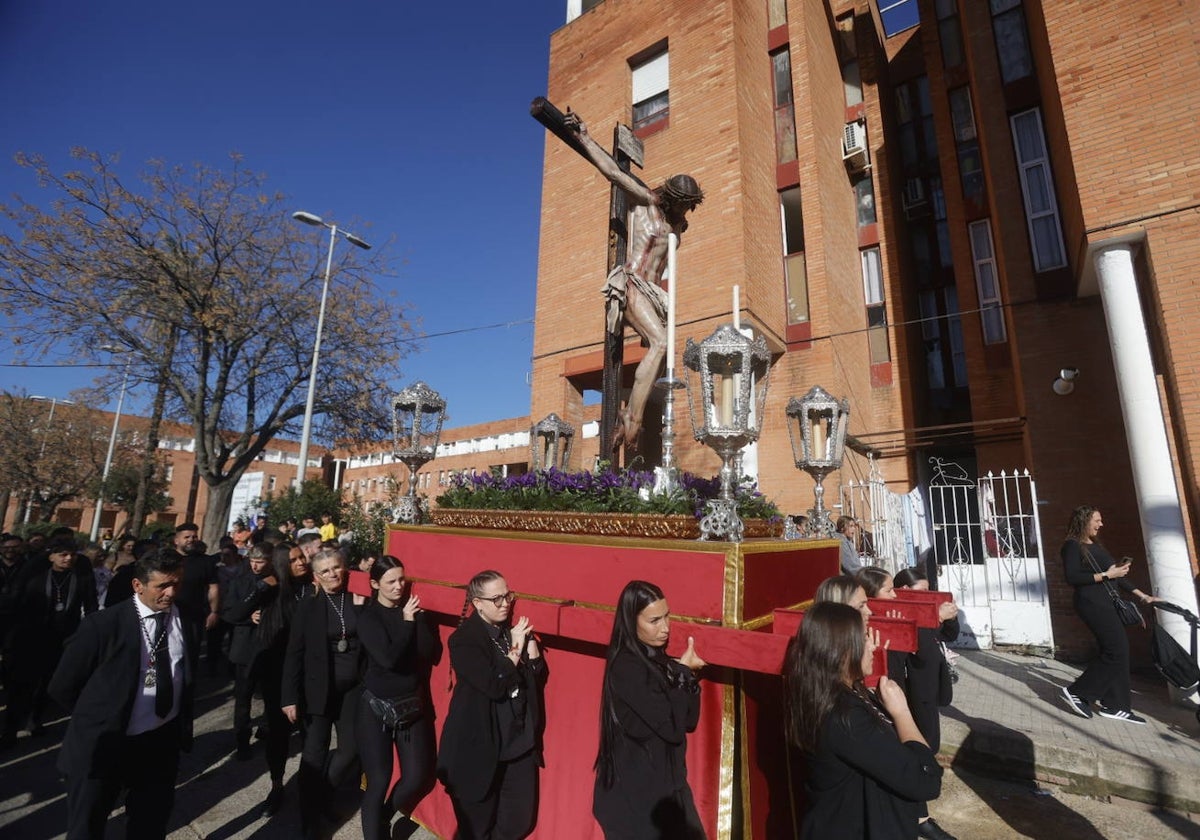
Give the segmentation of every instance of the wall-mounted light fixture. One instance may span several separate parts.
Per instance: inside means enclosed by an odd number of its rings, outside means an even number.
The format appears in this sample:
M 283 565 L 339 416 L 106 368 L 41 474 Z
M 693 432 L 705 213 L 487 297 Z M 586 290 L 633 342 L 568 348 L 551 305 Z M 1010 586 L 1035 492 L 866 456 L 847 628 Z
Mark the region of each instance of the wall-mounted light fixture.
M 1053 383 L 1052 388 L 1055 393 L 1061 396 L 1069 395 L 1074 391 L 1075 385 L 1075 381 L 1079 374 L 1078 368 L 1064 368 L 1059 371 L 1058 377 Z

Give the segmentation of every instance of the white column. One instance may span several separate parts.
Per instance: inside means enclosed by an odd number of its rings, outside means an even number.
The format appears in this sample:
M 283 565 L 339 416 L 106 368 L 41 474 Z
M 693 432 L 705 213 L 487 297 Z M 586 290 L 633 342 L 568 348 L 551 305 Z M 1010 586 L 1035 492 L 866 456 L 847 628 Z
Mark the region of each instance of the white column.
M 1094 255 L 1118 387 L 1153 594 L 1198 613 L 1179 497 L 1139 294 L 1133 260 L 1134 244 L 1120 243 L 1105 247 Z M 1181 617 L 1165 612 L 1158 612 L 1163 626 L 1186 649 L 1190 649 L 1190 630 Z

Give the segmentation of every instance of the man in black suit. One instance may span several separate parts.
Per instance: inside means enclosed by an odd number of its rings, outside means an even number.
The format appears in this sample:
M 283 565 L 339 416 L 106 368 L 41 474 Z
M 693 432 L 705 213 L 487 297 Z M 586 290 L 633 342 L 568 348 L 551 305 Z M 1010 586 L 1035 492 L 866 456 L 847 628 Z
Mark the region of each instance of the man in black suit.
M 68 643 L 48 689 L 52 698 L 72 714 L 57 764 L 67 781 L 67 840 L 98 840 L 104 836 L 105 824 L 120 791 L 126 789 L 127 837 L 147 840 L 164 838 L 173 803 L 180 750 L 191 747 L 193 676 L 188 664 L 188 649 L 194 642 L 173 603 L 181 574 L 174 553 L 167 551 L 146 554 L 137 561 L 134 582 L 135 598 L 88 616 Z

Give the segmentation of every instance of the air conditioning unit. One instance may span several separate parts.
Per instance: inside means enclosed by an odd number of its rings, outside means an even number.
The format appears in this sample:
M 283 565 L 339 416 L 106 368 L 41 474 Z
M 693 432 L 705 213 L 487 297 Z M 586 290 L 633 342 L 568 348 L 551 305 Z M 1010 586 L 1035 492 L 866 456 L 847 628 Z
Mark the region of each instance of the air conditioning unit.
M 851 172 L 860 172 L 869 168 L 869 158 L 867 146 L 865 122 L 860 121 L 845 124 L 843 138 L 843 161 Z

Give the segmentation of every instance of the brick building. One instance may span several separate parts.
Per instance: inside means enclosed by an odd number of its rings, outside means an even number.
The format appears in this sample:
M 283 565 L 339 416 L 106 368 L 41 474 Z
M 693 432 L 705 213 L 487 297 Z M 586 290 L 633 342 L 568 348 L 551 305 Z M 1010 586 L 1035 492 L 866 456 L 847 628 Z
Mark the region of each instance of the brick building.
M 604 147 L 616 123 L 629 124 L 644 143 L 645 169 L 636 173 L 652 187 L 678 171 L 694 175 L 707 193 L 679 249 L 678 342 L 702 339 L 730 318 L 733 285 L 740 286 L 741 320 L 767 339 L 773 358 L 766 420 L 758 457 L 760 485 L 789 512 L 811 505 L 811 482 L 793 468 L 783 415 L 786 402 L 817 384 L 851 402 L 850 432 L 892 490 L 929 489 L 932 457 L 953 461 L 971 480 L 990 471 L 1028 470 L 1035 478 L 1055 643 L 1070 650 L 1091 638 L 1073 616 L 1056 553 L 1069 510 L 1085 502 L 1102 508 L 1113 552 L 1151 558 L 1158 592 L 1190 592 L 1197 457 L 1200 453 L 1200 343 L 1186 327 L 1200 308 L 1195 272 L 1200 265 L 1200 142 L 1188 127 L 1200 112 L 1197 6 L 1159 0 L 1134 5 L 1026 0 L 749 0 L 567 0 L 567 23 L 550 37 L 548 100 L 579 113 Z M 551 134 L 546 137 L 531 417 L 555 412 L 577 425 L 600 386 L 609 185 L 589 163 Z M 681 419 L 676 450 L 682 468 L 712 475 L 717 457 L 691 440 L 689 422 Z M 862 454 L 851 454 L 840 478 L 844 484 L 871 471 Z M 634 335 L 625 345 L 625 385 L 641 353 Z M 1133 581 L 1148 588 L 1147 563 L 1139 561 Z M 586 465 L 596 452 L 580 446 L 577 461 Z M 646 418 L 651 427 L 662 405 L 651 402 Z

